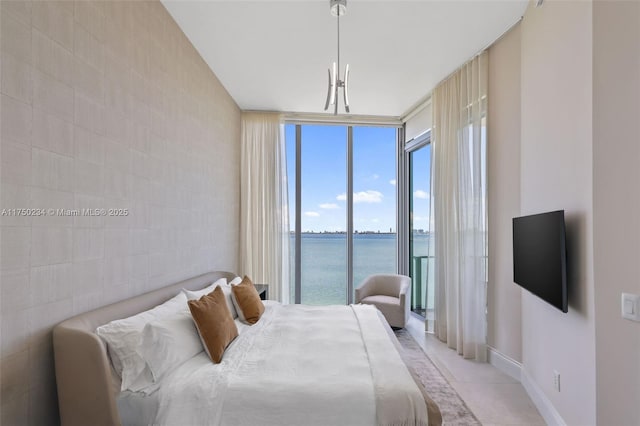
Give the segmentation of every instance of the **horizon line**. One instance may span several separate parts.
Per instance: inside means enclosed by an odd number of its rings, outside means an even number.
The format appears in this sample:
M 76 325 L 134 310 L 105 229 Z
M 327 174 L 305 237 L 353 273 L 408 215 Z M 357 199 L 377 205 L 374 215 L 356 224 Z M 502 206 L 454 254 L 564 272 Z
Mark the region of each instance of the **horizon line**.
M 301 231 L 301 234 L 346 234 L 348 231 L 330 231 L 326 230 L 322 231 L 314 231 Z M 379 231 L 357 231 L 357 230 L 352 233 L 357 234 L 397 234 L 397 232 Z M 429 231 L 419 230 L 413 230 L 412 234 L 413 233 L 422 234 L 429 234 Z M 295 235 L 295 231 L 290 229 L 289 233 Z

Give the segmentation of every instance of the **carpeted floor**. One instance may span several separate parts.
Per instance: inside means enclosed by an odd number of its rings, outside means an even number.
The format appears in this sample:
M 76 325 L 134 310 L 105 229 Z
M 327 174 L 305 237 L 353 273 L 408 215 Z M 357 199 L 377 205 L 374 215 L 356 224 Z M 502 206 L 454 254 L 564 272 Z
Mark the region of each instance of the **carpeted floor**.
M 443 425 L 472 426 L 481 424 L 457 393 L 413 338 L 408 331 L 402 329 L 394 331 L 398 339 L 405 351 L 405 360 L 414 370 L 429 395 L 438 405 L 442 414 L 443 420 Z

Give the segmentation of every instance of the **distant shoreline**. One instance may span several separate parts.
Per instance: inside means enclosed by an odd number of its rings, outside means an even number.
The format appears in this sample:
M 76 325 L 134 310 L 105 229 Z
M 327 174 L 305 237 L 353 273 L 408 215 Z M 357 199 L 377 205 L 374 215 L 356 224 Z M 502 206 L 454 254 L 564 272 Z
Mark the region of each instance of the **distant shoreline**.
M 332 231 L 320 231 L 316 232 L 310 231 L 302 232 L 301 231 L 301 235 L 346 235 L 347 233 L 343 231 L 334 232 Z M 369 231 L 364 231 L 360 232 L 356 231 L 355 230 L 354 235 L 397 235 L 397 233 L 395 232 Z M 427 232 L 414 232 L 413 235 L 423 235 L 427 236 L 430 234 Z M 295 235 L 295 231 L 290 231 L 290 235 Z

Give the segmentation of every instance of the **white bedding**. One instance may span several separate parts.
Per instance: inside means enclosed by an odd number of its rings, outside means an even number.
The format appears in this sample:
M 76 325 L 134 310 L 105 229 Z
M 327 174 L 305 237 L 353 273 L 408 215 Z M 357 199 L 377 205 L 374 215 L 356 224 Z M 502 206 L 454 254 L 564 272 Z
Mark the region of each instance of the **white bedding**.
M 119 415 L 124 426 L 144 426 L 153 424 L 158 413 L 159 405 L 159 394 L 156 387 L 156 391 L 151 393 L 124 391 L 120 392 L 116 400 Z M 200 353 L 181 365 L 168 375 L 161 383 L 170 382 L 176 380 L 171 377 L 181 377 L 187 375 L 195 369 L 211 364 L 211 360 L 203 349 Z M 237 319 L 234 321 L 240 335 L 251 327 Z M 270 309 L 269 305 L 275 302 L 265 301 L 266 309 Z
M 151 423 L 159 425 L 246 425 L 250 426 L 325 425 L 427 425 L 427 410 L 423 397 L 388 336 L 374 308 L 365 305 L 316 307 L 300 305 L 269 305 L 259 323 L 245 329 L 228 348 L 221 364 L 213 364 L 201 353 L 181 366 L 163 380 L 159 390 L 152 395 L 157 411 Z M 141 424 L 149 423 L 149 415 Z
M 158 411 L 159 405 L 157 392 L 150 395 L 146 395 L 140 392 L 125 391 L 120 393 L 116 401 L 118 412 L 123 426 L 146 426 L 152 424 Z

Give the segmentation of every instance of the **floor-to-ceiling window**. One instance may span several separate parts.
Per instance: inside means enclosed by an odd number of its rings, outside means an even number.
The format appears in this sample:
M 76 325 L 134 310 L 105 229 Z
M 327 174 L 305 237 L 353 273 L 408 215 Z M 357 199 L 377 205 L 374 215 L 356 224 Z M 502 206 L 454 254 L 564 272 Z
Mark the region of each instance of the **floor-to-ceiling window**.
M 354 230 L 353 243 L 353 280 L 355 288 L 369 275 L 380 273 L 397 273 L 397 237 L 396 230 L 397 222 L 396 171 L 397 131 L 393 128 L 367 127 L 353 127 L 353 134 L 353 226 Z
M 310 126 L 301 126 L 301 167 L 299 172 L 302 188 L 300 196 L 301 210 L 301 238 L 302 247 L 300 260 L 301 274 L 301 304 L 345 304 L 347 294 L 346 233 L 347 220 L 343 203 L 337 200 L 338 194 L 345 194 L 347 185 L 347 128 L 342 126 Z
M 395 128 L 373 127 L 287 124 L 285 130 L 287 149 L 291 238 L 291 300 L 307 304 L 344 304 L 353 301 L 353 290 L 366 276 L 377 273 L 397 273 L 396 205 L 397 133 Z

